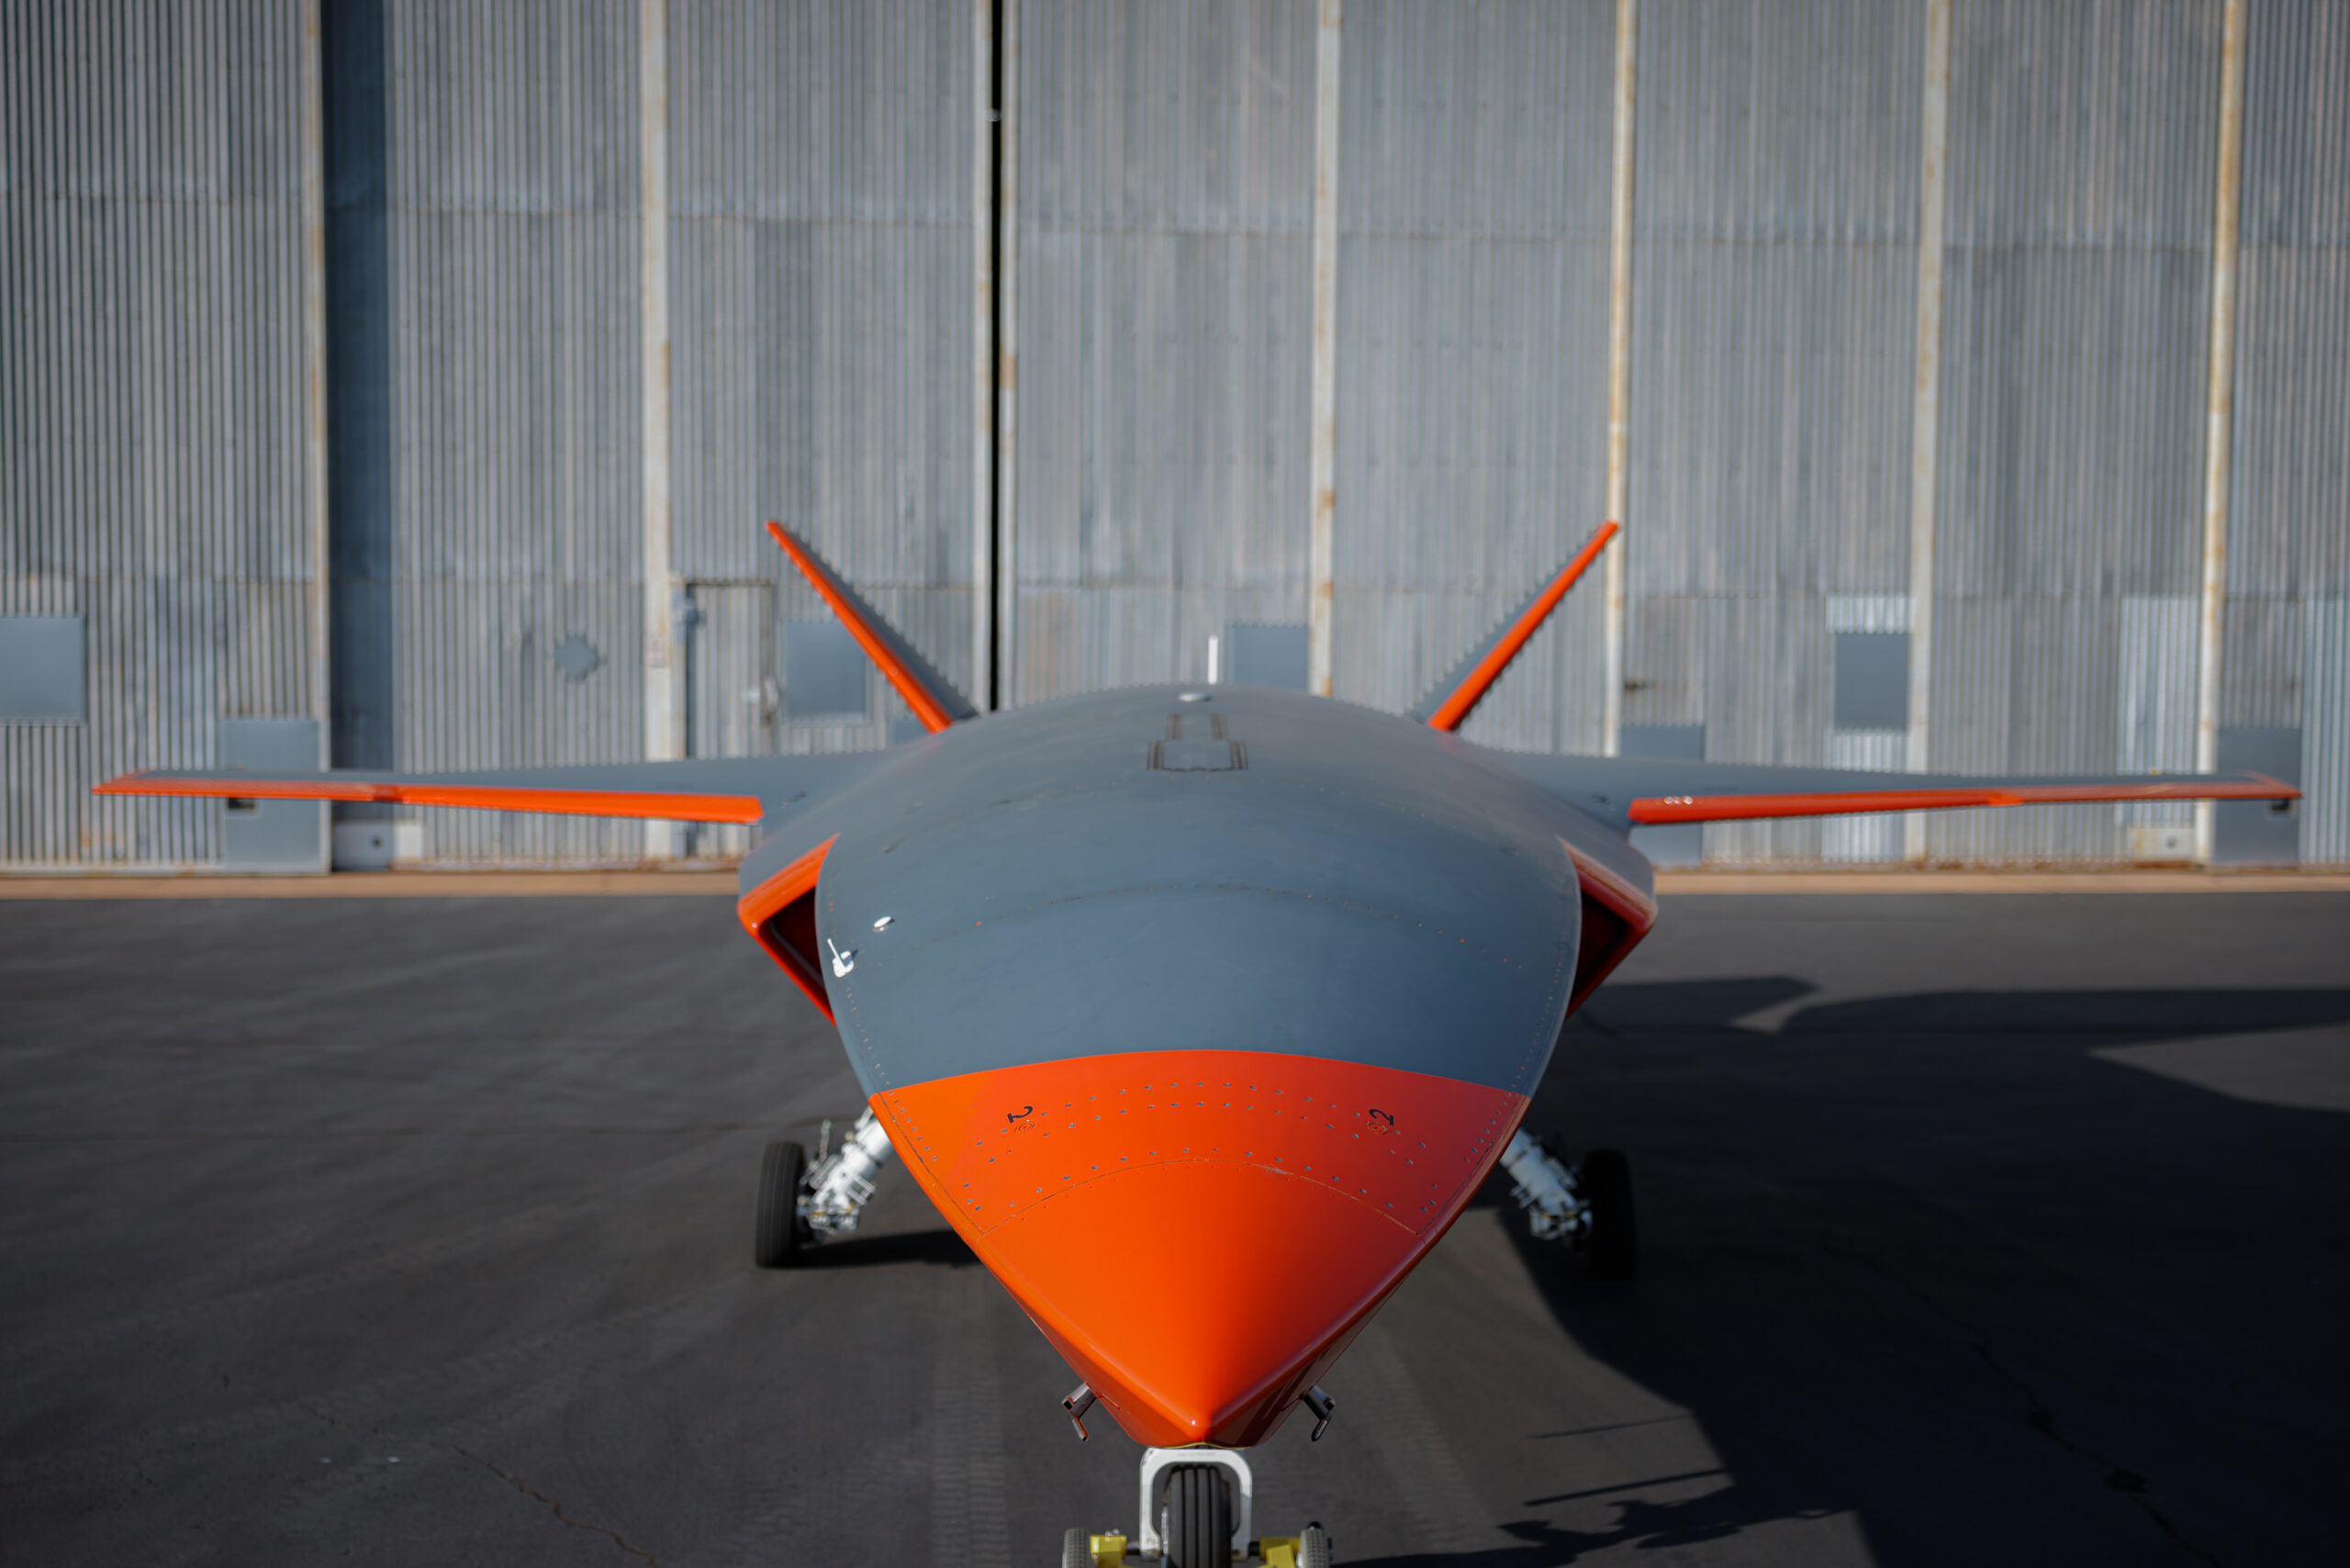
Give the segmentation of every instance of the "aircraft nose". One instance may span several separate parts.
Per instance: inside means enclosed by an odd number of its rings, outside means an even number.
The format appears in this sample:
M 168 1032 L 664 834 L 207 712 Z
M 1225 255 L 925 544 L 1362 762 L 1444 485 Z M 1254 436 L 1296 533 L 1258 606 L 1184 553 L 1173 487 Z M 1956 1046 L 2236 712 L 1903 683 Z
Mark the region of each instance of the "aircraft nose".
M 1086 1058 L 969 1074 L 878 1093 L 873 1100 L 911 1170 L 985 1262 L 1137 1442 L 1250 1446 L 1269 1436 L 1466 1204 L 1525 1110 L 1522 1095 L 1451 1079 L 1337 1060 L 1259 1052 L 1170 1051 Z

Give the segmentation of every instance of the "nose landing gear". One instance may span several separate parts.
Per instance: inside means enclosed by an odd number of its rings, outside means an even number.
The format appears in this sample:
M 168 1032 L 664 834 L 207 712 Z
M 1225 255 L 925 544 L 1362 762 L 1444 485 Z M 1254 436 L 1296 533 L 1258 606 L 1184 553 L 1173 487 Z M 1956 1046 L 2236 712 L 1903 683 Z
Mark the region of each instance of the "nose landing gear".
M 1142 1455 L 1139 1486 L 1141 1518 L 1136 1533 L 1068 1531 L 1063 1540 L 1062 1568 L 1330 1568 L 1330 1537 L 1319 1523 L 1308 1524 L 1298 1537 L 1253 1538 L 1253 1475 L 1244 1450 L 1204 1448 L 1148 1449 Z
M 836 1149 L 822 1149 L 811 1170 L 803 1147 L 787 1140 L 767 1145 L 761 1172 L 754 1260 L 762 1269 L 791 1268 L 805 1252 L 829 1238 L 854 1234 L 862 1208 L 874 1193 L 876 1179 L 893 1153 L 888 1136 L 872 1111 L 867 1108 Z

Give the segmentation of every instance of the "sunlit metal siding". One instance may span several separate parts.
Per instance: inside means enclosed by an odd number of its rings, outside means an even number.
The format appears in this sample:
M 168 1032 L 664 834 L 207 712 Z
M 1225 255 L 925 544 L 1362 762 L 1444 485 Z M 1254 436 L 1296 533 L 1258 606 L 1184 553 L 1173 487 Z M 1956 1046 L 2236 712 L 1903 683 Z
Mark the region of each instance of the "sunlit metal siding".
M 642 562 L 637 7 L 625 0 L 477 6 L 455 0 L 402 0 L 386 7 L 397 764 L 408 768 L 511 766 L 641 756 Z M 488 813 L 422 812 L 427 860 L 637 859 L 644 831 L 635 823 Z M 553 646 L 572 633 L 586 637 L 604 661 L 586 680 L 572 682 L 551 659 Z
M 14 867 L 203 864 L 218 858 L 218 804 L 91 799 L 91 785 L 129 768 L 210 765 L 220 717 L 312 714 L 308 604 L 316 572 L 305 457 L 299 17 L 292 6 L 217 0 L 162 6 L 93 0 L 70 6 L 12 6 L 0 16 L 0 613 L 84 616 L 88 718 L 81 726 L 0 725 L 0 859 Z
M 1019 6 L 1018 405 L 1017 592 L 1007 694 L 1016 702 L 1133 681 L 1203 677 L 1207 638 L 1228 622 L 1304 622 L 1308 545 L 1307 442 L 1315 20 L 1313 6 L 1262 0 L 1150 9 L 1033 0 Z
M 2117 706 L 2124 598 L 2194 594 L 2199 584 L 2212 205 L 2217 134 L 2220 7 L 2193 0 L 2132 6 L 1971 5 L 1954 9 L 1931 750 L 1933 767 L 1971 772 L 2101 770 L 2117 767 L 2124 720 Z M 2119 812 L 2084 808 L 1935 816 L 1928 832 L 1930 855 L 1975 861 L 2109 858 L 2128 852 Z
M 1685 2 L 1642 5 L 1634 215 L 1626 723 L 1705 722 L 1709 757 L 1819 765 L 1829 758 L 1833 645 L 1825 613 L 1830 594 L 1896 594 L 1906 588 L 1923 8 L 1851 2 L 1728 8 Z M 1709 828 L 1707 852 L 1712 859 L 1818 858 L 1821 828 L 1810 822 Z
M 2247 56 L 2229 592 L 2232 597 L 2338 596 L 2350 592 L 2350 2 L 2312 0 L 2292 6 L 2250 6 Z
M 770 517 L 800 529 L 946 676 L 968 693 L 978 684 L 971 667 L 971 533 L 982 514 L 972 489 L 972 25 L 968 0 L 905 0 L 893 4 L 678 6 L 670 11 L 670 287 L 676 478 L 675 562 L 688 581 L 763 586 L 778 618 L 819 621 L 829 613 L 762 531 Z M 889 696 L 866 725 L 738 723 L 722 732 L 753 751 L 864 748 L 882 745 L 904 707 Z M 751 637 L 778 650 L 782 640 L 744 616 L 697 624 L 699 670 L 749 668 Z
M 2113 766 L 2120 772 L 2194 772 L 2199 653 L 2199 599 L 2183 595 L 2128 596 L 2121 600 L 2117 698 L 2117 749 Z M 2116 806 L 2115 822 L 2125 830 L 2134 826 L 2188 827 L 2192 823 L 2195 807 L 2187 801 Z
M 1604 518 L 1614 6 L 1606 0 L 1422 6 L 1355 0 L 1345 16 L 1338 205 L 1335 691 L 1339 697 L 1397 711 L 1410 708 L 1577 549 Z M 1598 749 L 1603 599 L 1595 572 L 1471 718 L 1462 733 L 1480 742 L 1527 750 Z
M 2293 725 L 2302 730 L 2301 857 L 2307 863 L 2350 863 L 2350 5 L 2335 0 L 2286 7 L 2252 6 L 2249 16 L 2227 620 L 2221 722 L 2228 725 Z

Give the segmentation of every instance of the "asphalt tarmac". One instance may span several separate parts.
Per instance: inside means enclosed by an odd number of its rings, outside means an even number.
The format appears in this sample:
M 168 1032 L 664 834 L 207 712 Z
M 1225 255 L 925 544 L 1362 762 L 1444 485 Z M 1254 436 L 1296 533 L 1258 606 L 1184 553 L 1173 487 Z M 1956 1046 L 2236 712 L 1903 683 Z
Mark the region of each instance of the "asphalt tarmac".
M 1058 1406 L 1073 1376 L 901 1176 L 869 1209 L 866 1233 L 793 1273 L 750 1266 L 753 1183 L 764 1141 L 858 1109 L 839 1047 L 715 899 L 0 902 L 0 1557 L 12 1563 L 850 1564 L 1052 1563 L 1064 1527 L 1132 1525 L 1136 1449 L 1105 1422 L 1080 1446 Z M 1296 1421 L 1255 1454 L 1263 1533 L 1324 1521 L 1345 1563 L 2290 1563 L 2350 1561 L 2341 1507 L 2350 1418 L 2350 895 L 1670 898 L 1660 930 L 1567 1033 L 1531 1122 L 1630 1153 L 1644 1245 L 1639 1279 L 1605 1284 L 1534 1242 L 1492 1187 L 1326 1381 L 1340 1409 L 1321 1445 Z M 1149 1238 L 1135 1236 L 1101 1261 L 1150 1289 Z

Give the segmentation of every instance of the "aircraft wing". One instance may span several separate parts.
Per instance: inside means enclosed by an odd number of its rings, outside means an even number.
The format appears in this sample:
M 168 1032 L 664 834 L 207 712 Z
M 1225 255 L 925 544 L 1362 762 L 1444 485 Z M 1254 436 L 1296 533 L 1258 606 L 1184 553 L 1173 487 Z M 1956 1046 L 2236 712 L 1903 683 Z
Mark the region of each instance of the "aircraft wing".
M 1878 772 L 1736 763 L 1492 753 L 1504 766 L 1620 829 L 1644 825 L 2063 802 L 2218 800 L 2288 801 L 2300 798 L 2300 790 L 2265 775 L 2247 773 L 2202 775 L 1982 776 Z
M 882 753 L 840 755 L 698 759 L 462 771 L 403 773 L 348 770 L 260 775 L 239 770 L 160 770 L 125 775 L 97 786 L 94 793 L 118 795 L 380 802 L 610 817 L 746 823 L 785 815 L 800 801 L 831 794 L 878 765 Z

